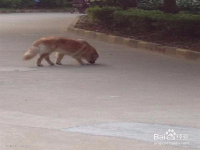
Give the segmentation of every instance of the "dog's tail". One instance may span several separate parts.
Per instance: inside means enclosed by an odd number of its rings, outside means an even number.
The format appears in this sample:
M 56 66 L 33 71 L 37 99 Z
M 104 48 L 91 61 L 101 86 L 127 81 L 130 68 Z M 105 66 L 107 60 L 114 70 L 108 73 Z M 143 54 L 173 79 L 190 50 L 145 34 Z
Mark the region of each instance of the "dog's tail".
M 36 56 L 39 52 L 39 47 L 35 46 L 31 46 L 33 47 L 30 47 L 26 53 L 24 54 L 23 59 L 24 60 L 29 60 Z

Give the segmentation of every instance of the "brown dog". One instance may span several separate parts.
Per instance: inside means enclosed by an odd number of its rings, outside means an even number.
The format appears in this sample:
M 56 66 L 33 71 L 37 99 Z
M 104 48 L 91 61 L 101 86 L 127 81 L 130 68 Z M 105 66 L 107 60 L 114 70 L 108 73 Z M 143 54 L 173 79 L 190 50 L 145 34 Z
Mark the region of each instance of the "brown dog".
M 38 40 L 37 39 L 25 54 L 24 53 L 23 59 L 25 60 L 29 60 L 36 56 L 38 53 L 40 56 L 37 61 L 37 66 L 43 66 L 41 63 L 44 58 L 50 65 L 54 65 L 54 63 L 50 60 L 49 55 L 53 52 L 57 52 L 56 57 L 57 57 L 56 64 L 58 65 L 62 65 L 61 62 L 61 61 L 64 56 L 65 55 L 69 55 L 75 59 L 81 64 L 83 65 L 85 63 L 81 60 L 84 59 L 91 64 L 94 64 L 96 60 L 99 56 L 95 48 L 90 45 L 90 44 L 83 40 L 75 40 L 63 37 L 45 37 Z

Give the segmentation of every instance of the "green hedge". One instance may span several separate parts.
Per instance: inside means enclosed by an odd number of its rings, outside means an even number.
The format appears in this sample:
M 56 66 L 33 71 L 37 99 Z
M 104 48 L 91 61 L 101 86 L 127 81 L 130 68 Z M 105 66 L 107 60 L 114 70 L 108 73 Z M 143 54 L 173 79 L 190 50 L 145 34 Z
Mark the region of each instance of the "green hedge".
M 127 30 L 131 32 L 138 32 L 138 30 L 144 32 L 148 31 L 149 32 L 153 32 L 157 31 L 170 34 L 175 34 L 193 36 L 199 36 L 200 38 L 200 15 L 189 14 L 187 13 L 182 12 L 178 14 L 166 14 L 161 11 L 155 10 L 150 11 L 146 10 L 136 9 L 121 10 L 118 8 L 110 7 L 102 8 L 96 7 L 92 7 L 94 8 L 89 8 L 87 11 L 90 18 L 94 21 L 99 21 L 104 24 L 108 23 L 120 30 Z
M 31 8 L 35 5 L 35 1 L 33 0 L 0 0 L 0 8 Z M 51 8 L 72 7 L 72 0 L 40 0 L 39 7 L 44 8 Z
M 120 8 L 114 7 L 110 7 L 108 6 L 100 8 L 101 7 L 96 6 L 94 7 L 92 7 L 87 9 L 87 13 L 89 16 L 91 20 L 98 20 L 102 22 L 103 23 L 110 23 L 114 21 L 114 13 L 118 10 L 120 10 Z

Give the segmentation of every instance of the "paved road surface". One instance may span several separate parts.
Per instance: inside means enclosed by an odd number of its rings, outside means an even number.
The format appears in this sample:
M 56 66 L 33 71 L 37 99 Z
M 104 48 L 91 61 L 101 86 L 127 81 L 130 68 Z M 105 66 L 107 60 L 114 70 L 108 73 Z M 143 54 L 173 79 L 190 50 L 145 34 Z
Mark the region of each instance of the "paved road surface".
M 174 128 L 176 134 L 188 134 L 190 138 L 186 142 L 190 141 L 186 147 L 200 148 L 200 110 L 200 68 L 199 64 L 175 58 L 168 57 L 122 46 L 113 45 L 89 39 L 87 39 L 98 51 L 100 55 L 96 65 L 91 65 L 79 66 L 74 60 L 69 57 L 65 57 L 63 61 L 64 66 L 49 66 L 44 62 L 45 67 L 38 68 L 35 65 L 36 58 L 26 62 L 22 62 L 22 56 L 34 40 L 41 37 L 50 35 L 63 36 L 74 38 L 85 38 L 63 32 L 65 27 L 72 21 L 76 14 L 58 13 L 42 13 L 20 14 L 0 14 L 0 133 L 0 149 L 5 150 L 16 150 L 20 149 L 37 150 L 152 150 L 158 149 L 165 150 L 181 150 L 184 146 L 180 144 L 176 147 L 168 145 L 162 146 L 154 145 L 153 133 L 163 135 L 165 134 L 169 127 Z M 148 134 L 149 139 L 141 140 Z M 129 135 L 134 138 L 125 138 Z M 54 56 L 51 57 L 55 60 Z

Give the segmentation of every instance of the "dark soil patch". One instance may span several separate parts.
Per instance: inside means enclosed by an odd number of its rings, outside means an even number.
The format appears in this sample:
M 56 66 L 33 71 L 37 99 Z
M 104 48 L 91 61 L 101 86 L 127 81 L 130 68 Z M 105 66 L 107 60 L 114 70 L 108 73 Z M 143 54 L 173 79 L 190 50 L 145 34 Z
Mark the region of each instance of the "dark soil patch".
M 75 27 L 78 28 L 87 30 L 92 31 L 103 33 L 110 35 L 112 35 L 130 38 L 138 40 L 142 40 L 144 41 L 151 42 L 164 45 L 167 46 L 176 47 L 185 49 L 189 49 L 191 50 L 200 52 L 200 37 L 199 37 L 179 36 L 175 35 L 164 34 L 160 32 L 153 32 L 155 33 L 149 32 L 143 32 L 139 30 L 134 31 L 134 33 L 130 33 L 129 31 L 124 31 L 123 29 L 119 30 L 117 30 L 111 27 L 110 24 L 103 24 L 96 22 L 90 22 L 87 16 L 81 16 L 80 20 L 77 23 Z

